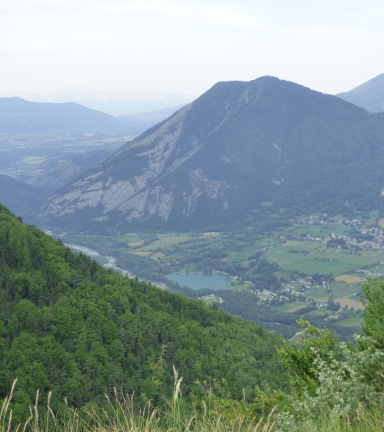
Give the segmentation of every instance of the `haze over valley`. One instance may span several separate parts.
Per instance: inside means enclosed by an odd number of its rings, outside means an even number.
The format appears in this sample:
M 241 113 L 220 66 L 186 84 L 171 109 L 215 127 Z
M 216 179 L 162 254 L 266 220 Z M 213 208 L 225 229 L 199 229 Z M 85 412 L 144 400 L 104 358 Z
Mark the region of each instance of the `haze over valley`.
M 384 67 L 380 54 L 384 43 L 382 2 L 311 2 L 274 0 L 270 3 L 166 0 L 76 2 L 15 0 L 0 7 L 0 33 L 5 43 L 0 50 L 0 324 L 0 432 L 122 431 L 141 432 L 277 432 L 382 431 L 384 398 Z

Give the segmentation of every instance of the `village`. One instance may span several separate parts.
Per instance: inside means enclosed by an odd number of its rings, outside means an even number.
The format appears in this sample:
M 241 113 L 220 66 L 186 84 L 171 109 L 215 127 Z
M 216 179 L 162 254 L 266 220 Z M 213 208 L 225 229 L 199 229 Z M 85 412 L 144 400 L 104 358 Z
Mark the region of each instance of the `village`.
M 345 243 L 355 247 L 357 250 L 380 249 L 384 249 L 384 234 L 383 230 L 377 227 L 369 227 L 361 226 L 362 222 L 356 219 L 348 220 L 336 219 L 325 214 L 323 216 L 326 220 L 321 219 L 316 215 L 311 215 L 306 220 L 306 222 L 309 226 L 315 223 L 326 224 L 334 224 L 343 225 L 346 227 L 352 227 L 363 236 L 372 237 L 372 240 L 358 238 L 351 236 L 340 236 L 333 233 L 329 236 L 323 237 L 315 237 L 308 235 L 305 237 L 309 240 L 322 242 L 326 244 L 330 241 L 337 239 L 344 241 Z

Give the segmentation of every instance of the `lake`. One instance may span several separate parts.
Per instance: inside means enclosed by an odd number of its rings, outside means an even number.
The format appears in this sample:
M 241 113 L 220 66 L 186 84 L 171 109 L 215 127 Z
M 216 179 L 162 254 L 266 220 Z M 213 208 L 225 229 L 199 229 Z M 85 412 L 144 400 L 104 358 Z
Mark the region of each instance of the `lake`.
M 196 290 L 207 288 L 214 290 L 227 289 L 230 283 L 230 277 L 220 273 L 205 274 L 201 273 L 174 273 L 176 274 L 167 275 L 167 278 L 177 283 L 181 286 L 185 286 L 190 288 Z

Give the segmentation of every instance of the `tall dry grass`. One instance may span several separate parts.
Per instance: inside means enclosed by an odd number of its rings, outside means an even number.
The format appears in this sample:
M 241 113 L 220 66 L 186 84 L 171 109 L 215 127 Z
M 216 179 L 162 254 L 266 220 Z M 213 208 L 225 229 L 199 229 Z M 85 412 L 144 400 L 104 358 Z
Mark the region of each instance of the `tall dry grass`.
M 274 410 L 267 416 L 263 418 L 251 417 L 238 410 L 238 402 L 233 401 L 230 397 L 223 394 L 218 398 L 213 396 L 213 392 L 208 389 L 199 403 L 202 409 L 198 409 L 197 404 L 189 405 L 184 404 L 181 397 L 181 379 L 175 369 L 175 380 L 172 398 L 166 399 L 166 409 L 162 410 L 155 408 L 149 400 L 140 410 L 136 407 L 134 395 L 125 395 L 121 392 L 115 392 L 113 400 L 106 396 L 109 409 L 100 407 L 73 409 L 68 406 L 64 418 L 57 419 L 50 406 L 51 392 L 48 396 L 43 415 L 39 414 L 39 392 L 37 392 L 34 406 L 30 407 L 28 419 L 24 423 L 16 424 L 12 415 L 11 403 L 17 379 L 13 383 L 9 396 L 4 400 L 0 412 L 0 432 L 145 432 L 277 432 L 281 431 L 278 420 L 278 413 Z M 352 417 L 340 418 L 331 416 L 330 411 L 325 408 L 315 416 L 308 412 L 308 419 L 302 424 L 293 425 L 291 431 L 304 432 L 384 432 L 384 407 L 380 405 L 372 405 L 368 411 L 361 404 Z
M 360 405 L 359 408 L 353 414 L 353 416 L 347 416 L 343 418 L 337 417 L 332 417 L 327 409 L 322 410 L 321 414 L 313 417 L 309 412 L 309 417 L 307 421 L 299 426 L 297 430 L 300 432 L 384 432 L 384 406 L 378 404 L 374 404 L 368 409 Z
M 64 418 L 57 419 L 50 406 L 51 393 L 49 393 L 44 416 L 39 413 L 38 407 L 39 401 L 39 392 L 37 392 L 35 403 L 29 410 L 29 418 L 22 424 L 15 424 L 12 417 L 11 402 L 17 379 L 13 384 L 9 395 L 3 403 L 0 414 L 0 432 L 62 432 L 66 431 L 71 432 L 272 432 L 275 424 L 275 416 L 273 410 L 268 417 L 258 419 L 252 418 L 236 410 L 235 402 L 227 397 L 225 399 L 213 398 L 213 392 L 206 392 L 207 399 L 200 401 L 202 410 L 194 404 L 194 409 L 182 402 L 181 393 L 181 386 L 182 378 L 179 378 L 178 372 L 174 368 L 175 379 L 173 393 L 171 399 L 166 399 L 166 409 L 160 410 L 154 407 L 149 400 L 142 409 L 137 409 L 134 400 L 134 395 L 125 395 L 115 390 L 113 401 L 106 395 L 109 409 L 101 407 L 74 409 L 67 406 L 67 411 Z

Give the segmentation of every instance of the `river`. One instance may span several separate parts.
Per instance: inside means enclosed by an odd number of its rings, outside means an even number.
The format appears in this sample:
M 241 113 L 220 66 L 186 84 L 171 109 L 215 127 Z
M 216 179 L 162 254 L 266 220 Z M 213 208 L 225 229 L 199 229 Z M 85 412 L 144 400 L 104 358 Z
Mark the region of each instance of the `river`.
M 117 259 L 111 256 L 106 256 L 102 255 L 97 251 L 84 246 L 68 243 L 64 243 L 65 246 L 78 253 L 82 252 L 83 253 L 91 258 L 100 257 L 107 259 L 107 263 L 101 264 L 106 268 L 110 268 L 117 271 L 123 275 L 132 278 L 136 278 L 140 281 L 150 282 L 151 284 L 156 286 L 162 289 L 167 289 L 167 284 L 160 282 L 149 281 L 138 277 L 128 270 L 120 268 L 116 265 Z M 56 235 L 49 230 L 45 230 L 45 233 L 54 238 L 61 237 Z

